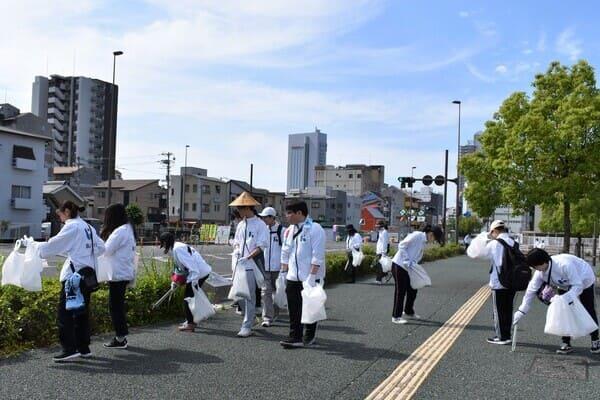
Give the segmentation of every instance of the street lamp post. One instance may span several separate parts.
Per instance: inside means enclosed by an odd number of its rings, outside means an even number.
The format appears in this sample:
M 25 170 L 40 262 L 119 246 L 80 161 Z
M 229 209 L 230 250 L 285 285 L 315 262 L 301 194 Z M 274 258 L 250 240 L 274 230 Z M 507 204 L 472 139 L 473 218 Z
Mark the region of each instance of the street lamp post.
M 458 105 L 458 129 L 457 152 L 457 181 L 456 204 L 456 215 L 455 220 L 456 224 L 455 229 L 456 241 L 457 245 L 459 241 L 459 221 L 461 213 L 460 198 L 461 183 L 460 176 L 460 170 L 459 166 L 460 158 L 460 147 L 461 139 L 460 141 L 461 133 L 461 100 L 456 100 L 451 103 Z
M 112 94 L 111 117 L 111 125 L 110 132 L 108 140 L 108 205 L 110 205 L 112 201 L 112 177 L 114 173 L 114 165 L 112 161 L 113 155 L 113 135 L 116 145 L 116 109 L 115 86 L 116 58 L 124 53 L 121 51 L 113 51 L 113 72 L 111 92 Z
M 186 145 L 185 147 L 184 168 L 184 169 L 181 175 L 181 187 L 180 189 L 181 193 L 180 198 L 180 221 L 182 225 L 182 229 L 183 227 L 184 209 L 184 197 L 185 183 L 187 172 L 187 157 L 188 149 L 191 145 Z

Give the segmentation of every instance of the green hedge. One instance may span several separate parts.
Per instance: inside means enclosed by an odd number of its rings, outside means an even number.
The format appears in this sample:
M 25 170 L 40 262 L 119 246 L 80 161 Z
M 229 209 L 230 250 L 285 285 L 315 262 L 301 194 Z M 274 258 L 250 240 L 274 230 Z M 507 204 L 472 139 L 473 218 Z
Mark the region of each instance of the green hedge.
M 43 278 L 43 292 L 27 292 L 20 288 L 8 285 L 0 287 L 0 355 L 12 354 L 25 349 L 50 345 L 57 342 L 56 312 L 58 304 L 60 284 L 56 278 Z M 171 264 L 158 263 L 153 259 L 142 261 L 141 270 L 145 272 L 139 276 L 136 287 L 127 291 L 128 321 L 131 326 L 140 326 L 183 317 L 183 290 L 178 290 L 169 303 L 165 303 L 156 310 L 150 310 L 151 305 L 169 289 Z M 101 288 L 92 295 L 91 314 L 92 333 L 97 333 L 113 331 L 108 309 L 108 287 L 104 283 Z M 327 284 L 343 282 L 349 278 L 344 268 L 346 263 L 346 254 L 340 253 L 327 253 Z M 454 256 L 461 253 L 461 249 L 454 244 L 443 247 L 431 247 L 425 251 L 424 262 Z M 373 246 L 365 246 L 365 259 L 357 272 L 358 277 L 376 272 L 371 268 L 374 258 Z M 0 265 L 4 262 L 0 257 Z

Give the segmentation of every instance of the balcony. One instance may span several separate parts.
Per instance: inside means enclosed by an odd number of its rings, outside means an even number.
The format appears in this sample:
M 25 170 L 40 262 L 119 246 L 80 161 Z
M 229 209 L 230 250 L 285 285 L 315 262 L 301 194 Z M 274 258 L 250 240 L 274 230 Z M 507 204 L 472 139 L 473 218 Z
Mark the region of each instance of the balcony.
M 53 86 L 54 87 L 50 87 L 49 90 L 50 97 L 55 96 L 62 101 L 66 100 L 65 99 L 65 96 L 63 92 L 57 87 Z
M 60 142 L 64 142 L 64 138 L 63 134 L 59 131 L 55 129 L 52 129 L 53 136 L 55 140 Z
M 48 114 L 56 116 L 60 121 L 64 121 L 65 120 L 65 116 L 64 115 L 59 109 L 55 107 L 52 107 L 48 109 Z
M 33 201 L 32 199 L 22 198 L 12 198 L 10 202 L 11 202 L 11 207 L 15 209 L 27 210 L 31 210 L 34 208 L 33 205 Z
M 65 107 L 64 103 L 62 103 L 58 97 L 50 97 L 48 100 L 49 105 L 57 107 L 60 110 L 64 112 L 65 111 Z
M 54 143 L 54 147 L 55 151 L 62 153 L 65 151 L 64 146 L 64 144 L 55 140 Z
M 49 123 L 57 128 L 58 130 L 63 131 L 64 129 L 64 125 L 57 119 L 52 117 L 48 119 L 48 123 Z

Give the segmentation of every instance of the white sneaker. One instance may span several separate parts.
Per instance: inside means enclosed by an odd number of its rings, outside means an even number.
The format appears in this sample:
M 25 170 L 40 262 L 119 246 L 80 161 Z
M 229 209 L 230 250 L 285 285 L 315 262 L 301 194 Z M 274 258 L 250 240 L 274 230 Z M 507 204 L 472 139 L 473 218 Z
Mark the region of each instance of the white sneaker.
M 244 338 L 248 337 L 252 335 L 252 330 L 249 328 L 240 328 L 242 329 L 238 332 L 237 336 L 240 337 Z
M 375 284 L 378 285 L 382 285 L 382 282 L 378 280 L 375 280 Z
M 421 318 L 422 317 L 417 314 L 416 313 L 412 315 L 411 315 L 404 313 L 403 316 L 403 318 L 413 320 L 420 320 Z
M 261 325 L 263 327 L 271 327 L 271 325 L 272 325 L 270 320 L 265 319 L 265 321 L 264 319 Z
M 406 319 L 402 318 L 392 318 L 392 322 L 396 324 L 406 324 L 408 321 Z

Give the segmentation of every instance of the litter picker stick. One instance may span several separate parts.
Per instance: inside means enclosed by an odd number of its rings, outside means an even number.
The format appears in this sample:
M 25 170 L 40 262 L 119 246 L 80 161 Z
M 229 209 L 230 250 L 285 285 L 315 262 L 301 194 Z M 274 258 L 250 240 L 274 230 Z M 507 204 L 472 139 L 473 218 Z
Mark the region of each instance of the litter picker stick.
M 513 353 L 516 349 L 517 343 L 517 338 L 518 324 L 515 324 L 513 327 L 512 341 L 512 345 L 511 350 Z
M 174 289 L 172 288 L 171 288 L 156 302 L 152 305 L 152 308 L 153 310 L 157 308 L 168 299 L 170 299 L 173 293 L 174 293 Z

